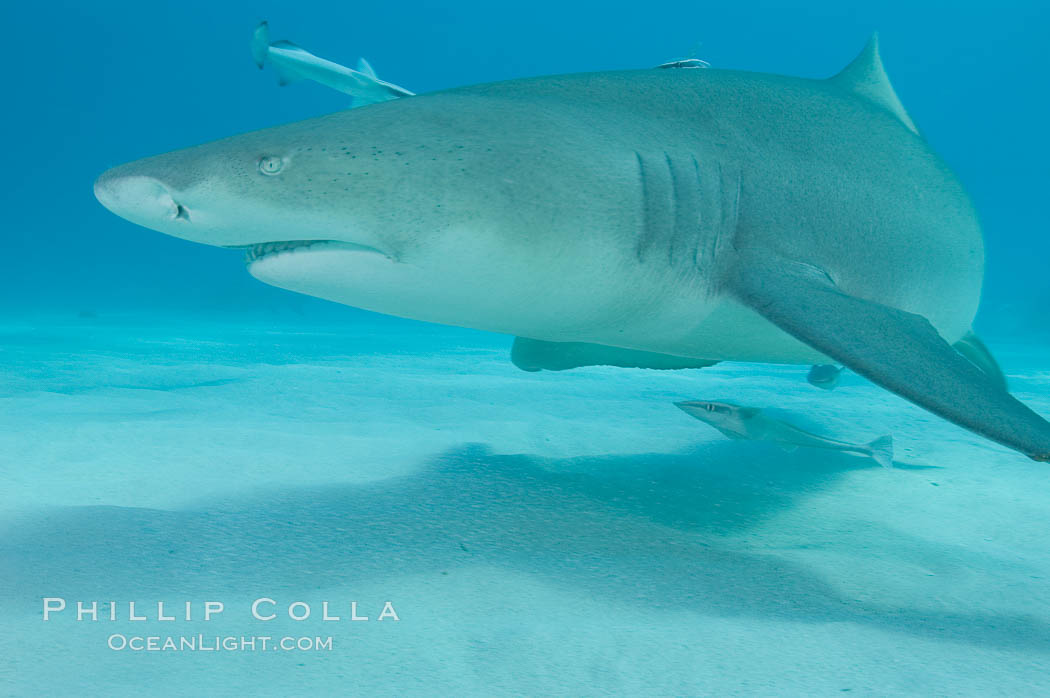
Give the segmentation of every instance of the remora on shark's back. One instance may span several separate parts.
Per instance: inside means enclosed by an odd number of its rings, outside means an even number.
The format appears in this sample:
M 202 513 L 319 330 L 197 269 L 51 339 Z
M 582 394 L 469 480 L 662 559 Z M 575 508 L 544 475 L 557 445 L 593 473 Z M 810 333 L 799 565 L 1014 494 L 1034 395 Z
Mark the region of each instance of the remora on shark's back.
M 410 91 L 379 79 L 369 63 L 363 58 L 359 59 L 357 69 L 351 69 L 319 57 L 286 40 L 270 42 L 268 22 L 261 22 L 253 33 L 251 48 L 253 59 L 261 70 L 267 62 L 271 63 L 277 73 L 281 86 L 301 80 L 311 80 L 354 97 L 355 107 L 413 95 Z
M 978 350 L 965 357 L 950 346 L 967 336 L 979 301 L 984 265 L 982 237 L 970 201 L 953 175 L 920 135 L 885 77 L 874 38 L 856 60 L 831 80 L 813 80 L 727 70 L 658 69 L 544 77 L 468 87 L 395 100 L 226 139 L 113 168 L 96 181 L 96 195 L 109 209 L 141 225 L 198 242 L 249 249 L 249 271 L 266 283 L 379 312 L 506 333 L 548 344 L 535 367 L 586 365 L 589 344 L 601 362 L 667 367 L 726 360 L 816 364 L 839 363 L 943 417 L 1039 460 L 1050 460 L 1050 424 L 1008 394 Z M 556 343 L 571 343 L 572 357 L 555 357 Z

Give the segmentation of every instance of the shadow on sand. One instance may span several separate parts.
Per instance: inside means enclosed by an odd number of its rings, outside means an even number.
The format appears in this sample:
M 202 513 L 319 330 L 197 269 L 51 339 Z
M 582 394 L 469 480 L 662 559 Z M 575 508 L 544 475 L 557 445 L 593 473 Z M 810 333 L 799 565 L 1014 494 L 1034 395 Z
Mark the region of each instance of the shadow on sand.
M 517 570 L 584 591 L 592 597 L 656 609 L 687 609 L 707 615 L 761 617 L 813 623 L 850 622 L 917 636 L 996 647 L 1017 647 L 1050 653 L 1050 626 L 1035 617 L 928 610 L 930 603 L 908 608 L 844 598 L 814 571 L 774 553 L 751 550 L 735 536 L 788 507 L 803 506 L 806 494 L 829 486 L 846 470 L 877 468 L 871 461 L 833 453 L 801 451 L 786 455 L 762 444 L 715 443 L 685 454 L 655 454 L 551 460 L 521 455 L 495 455 L 482 446 L 469 445 L 438 456 L 415 474 L 378 483 L 283 490 L 176 511 L 96 506 L 52 510 L 4 526 L 0 554 L 16 571 L 3 596 L 12 599 L 40 599 L 42 579 L 50 593 L 79 598 L 115 598 L 117 583 L 133 598 L 195 598 L 229 589 L 248 594 L 345 585 L 415 573 L 434 573 L 480 565 Z M 890 546 L 921 547 L 935 557 L 940 549 L 918 539 L 892 540 Z

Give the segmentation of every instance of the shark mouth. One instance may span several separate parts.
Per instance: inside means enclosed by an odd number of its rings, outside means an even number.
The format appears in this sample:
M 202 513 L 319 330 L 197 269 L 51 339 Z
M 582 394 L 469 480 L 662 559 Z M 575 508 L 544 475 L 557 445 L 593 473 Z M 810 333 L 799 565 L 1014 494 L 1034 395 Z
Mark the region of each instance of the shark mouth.
M 258 260 L 283 254 L 294 253 L 309 250 L 333 249 L 366 252 L 390 257 L 385 253 L 373 247 L 335 240 L 292 240 L 290 241 L 276 241 L 244 246 L 236 246 L 246 250 L 245 263 L 249 265 Z

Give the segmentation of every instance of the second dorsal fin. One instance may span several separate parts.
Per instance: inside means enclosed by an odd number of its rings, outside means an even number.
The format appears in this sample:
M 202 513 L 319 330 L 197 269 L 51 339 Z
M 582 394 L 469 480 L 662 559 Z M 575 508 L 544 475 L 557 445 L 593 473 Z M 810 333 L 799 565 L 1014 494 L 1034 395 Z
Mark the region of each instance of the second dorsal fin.
M 874 33 L 863 50 L 848 66 L 828 81 L 832 83 L 865 98 L 884 108 L 893 114 L 911 130 L 918 134 L 918 129 L 907 113 L 895 92 L 882 64 L 878 44 L 878 34 Z

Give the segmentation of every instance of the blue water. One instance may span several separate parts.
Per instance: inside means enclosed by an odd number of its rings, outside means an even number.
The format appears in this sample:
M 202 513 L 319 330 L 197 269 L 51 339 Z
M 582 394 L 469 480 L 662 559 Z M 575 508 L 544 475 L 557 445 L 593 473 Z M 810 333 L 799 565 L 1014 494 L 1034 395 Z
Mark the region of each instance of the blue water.
M 524 374 L 509 364 L 509 337 L 386 318 L 264 286 L 246 274 L 240 253 L 169 238 L 119 219 L 97 204 L 90 185 L 101 171 L 129 160 L 344 108 L 346 97 L 308 82 L 279 88 L 273 74 L 253 66 L 247 44 L 258 20 L 319 55 L 350 65 L 365 55 L 384 78 L 418 92 L 524 76 L 651 66 L 692 53 L 718 66 L 821 78 L 839 71 L 878 29 L 886 68 L 911 117 L 968 188 L 983 220 L 988 260 L 984 301 L 976 325 L 1004 365 L 1016 395 L 1050 415 L 1050 247 L 1044 203 L 1050 182 L 1045 46 L 1050 10 L 1046 3 L 553 3 L 285 3 L 267 2 L 7 4 L 2 11 L 6 52 L 0 279 L 0 651 L 0 695 L 518 695 L 885 694 L 1020 695 L 1050 692 L 1050 563 L 1045 468 L 968 434 L 849 374 L 834 394 L 816 394 L 802 368 L 728 364 L 698 372 L 660 373 L 597 368 L 562 374 Z M 717 397 L 797 409 L 859 441 L 893 432 L 900 466 L 887 472 L 865 459 L 729 441 L 673 409 L 673 400 Z M 138 653 L 108 649 L 108 636 L 139 634 L 333 635 L 335 649 L 317 652 Z M 209 598 L 225 600 L 228 609 L 216 621 L 128 621 L 125 603 L 193 602 L 195 615 Z M 117 621 L 42 620 L 42 597 L 124 603 Z M 322 599 L 345 605 L 356 598 L 372 618 L 392 599 L 401 621 L 317 623 Z M 258 623 L 246 610 L 259 597 L 312 604 L 313 620 Z

